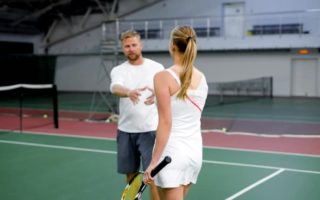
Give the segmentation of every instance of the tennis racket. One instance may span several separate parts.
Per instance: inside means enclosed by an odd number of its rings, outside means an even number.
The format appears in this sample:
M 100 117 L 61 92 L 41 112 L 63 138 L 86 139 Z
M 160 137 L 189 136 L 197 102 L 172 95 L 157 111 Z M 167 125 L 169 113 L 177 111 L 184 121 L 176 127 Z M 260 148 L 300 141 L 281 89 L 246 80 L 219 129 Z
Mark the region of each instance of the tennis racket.
M 126 186 L 122 194 L 121 199 L 122 200 L 140 200 L 143 192 L 146 188 L 148 186 L 144 184 L 143 179 L 143 172 L 138 172 L 129 182 Z M 153 177 L 168 164 L 171 162 L 171 158 L 168 156 L 166 156 L 151 172 L 151 176 Z

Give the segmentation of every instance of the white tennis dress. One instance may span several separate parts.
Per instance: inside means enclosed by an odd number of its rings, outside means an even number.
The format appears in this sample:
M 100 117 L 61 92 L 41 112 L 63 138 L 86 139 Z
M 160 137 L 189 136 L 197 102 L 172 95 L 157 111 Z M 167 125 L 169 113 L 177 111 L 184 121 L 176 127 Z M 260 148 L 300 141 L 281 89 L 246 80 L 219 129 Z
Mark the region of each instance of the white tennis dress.
M 162 155 L 161 161 L 165 156 L 169 156 L 172 158 L 172 162 L 163 169 L 159 173 L 155 178 L 155 184 L 163 188 L 168 188 L 177 187 L 181 185 L 186 185 L 190 183 L 196 183 L 202 164 L 202 147 L 201 124 L 200 120 L 201 116 L 201 111 L 204 107 L 208 91 L 208 86 L 204 75 L 197 89 L 191 90 L 190 88 L 187 92 L 189 99 L 183 100 L 177 99 L 176 94 L 171 97 L 172 121 L 172 127 L 169 139 Z M 176 74 L 170 69 L 166 69 L 176 80 L 180 84 L 180 80 Z

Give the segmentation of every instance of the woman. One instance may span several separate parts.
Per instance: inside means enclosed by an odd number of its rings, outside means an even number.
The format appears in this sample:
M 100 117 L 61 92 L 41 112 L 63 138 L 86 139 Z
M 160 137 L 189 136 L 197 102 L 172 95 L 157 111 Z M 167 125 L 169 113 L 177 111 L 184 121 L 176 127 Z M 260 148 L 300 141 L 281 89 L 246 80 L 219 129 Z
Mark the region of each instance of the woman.
M 154 87 L 157 100 L 157 104 L 159 119 L 157 130 L 156 140 L 150 165 L 145 172 L 144 182 L 150 184 L 153 180 L 158 187 L 161 199 L 170 200 L 178 200 L 184 199 L 191 185 L 196 183 L 202 164 L 202 147 L 201 124 L 200 120 L 202 111 L 206 100 L 208 89 L 207 83 L 204 75 L 193 64 L 197 55 L 196 36 L 195 32 L 191 26 L 178 26 L 172 30 L 171 35 L 169 50 L 174 62 L 170 68 L 156 74 L 154 78 Z M 172 162 L 168 165 L 153 179 L 150 175 L 151 170 L 167 155 L 172 157 Z

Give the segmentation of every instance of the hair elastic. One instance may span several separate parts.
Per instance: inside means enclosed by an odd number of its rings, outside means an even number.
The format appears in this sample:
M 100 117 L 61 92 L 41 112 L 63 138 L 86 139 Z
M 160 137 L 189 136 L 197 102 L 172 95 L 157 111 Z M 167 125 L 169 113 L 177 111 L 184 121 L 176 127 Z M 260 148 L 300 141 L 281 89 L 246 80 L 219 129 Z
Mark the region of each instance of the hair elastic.
M 188 38 L 187 36 L 187 41 L 188 43 L 191 38 L 192 40 L 192 37 L 190 36 Z

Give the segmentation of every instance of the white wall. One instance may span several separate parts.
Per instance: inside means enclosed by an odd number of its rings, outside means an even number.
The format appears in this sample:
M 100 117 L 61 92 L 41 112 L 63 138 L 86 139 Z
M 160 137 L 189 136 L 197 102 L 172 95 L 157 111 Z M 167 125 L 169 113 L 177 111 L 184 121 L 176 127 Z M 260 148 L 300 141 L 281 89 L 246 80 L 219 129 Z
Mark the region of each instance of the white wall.
M 290 55 L 287 53 L 282 53 L 276 52 L 272 53 L 256 53 L 252 52 L 248 53 L 219 53 L 214 55 L 206 54 L 204 55 L 200 54 L 198 60 L 198 65 L 205 73 L 209 82 L 225 82 L 237 80 L 244 80 L 254 78 L 267 76 L 268 77 L 272 76 L 274 81 L 274 92 L 273 90 L 275 96 L 289 96 L 290 88 Z
M 288 52 L 271 51 L 265 52 L 257 52 L 251 51 L 253 52 L 199 52 L 196 62 L 196 66 L 205 73 L 208 82 L 223 82 L 248 79 L 266 76 L 272 76 L 274 86 L 273 91 L 275 96 L 290 96 L 291 84 L 291 61 L 295 58 L 303 58 L 303 56 L 298 56 Z M 58 58 L 56 72 L 56 83 L 60 91 L 108 91 L 109 83 L 109 79 L 107 78 L 99 56 L 64 56 Z M 163 64 L 166 68 L 172 66 L 172 60 L 169 53 L 144 53 L 144 56 L 155 60 Z M 320 56 L 315 54 L 316 55 L 308 55 L 307 57 L 315 58 L 320 62 Z M 318 81 L 320 81 L 320 64 L 318 65 Z M 318 95 L 320 97 L 320 90 Z M 110 61 L 109 65 L 112 65 Z
M 52 54 L 56 55 L 63 54 L 76 54 L 87 53 L 85 54 L 91 53 L 95 53 L 95 54 L 100 51 L 100 46 L 102 37 L 101 28 L 102 27 L 100 27 L 89 31 L 66 40 L 55 44 L 49 48 L 49 53 Z
M 291 81 L 292 59 L 297 58 L 316 58 L 318 61 L 318 81 L 320 81 L 320 56 L 316 54 L 304 56 L 297 55 L 290 52 L 269 51 L 267 52 L 253 52 L 221 52 L 217 53 L 211 52 L 199 52 L 196 62 L 196 66 L 205 73 L 208 82 L 224 82 L 249 79 L 266 76 L 268 77 L 273 76 L 273 86 L 274 84 L 273 92 L 275 96 L 291 96 Z M 163 54 L 159 55 L 151 54 L 144 55 L 154 59 L 164 64 L 165 67 L 171 66 L 172 62 L 169 55 Z M 320 92 L 319 90 L 318 96 L 320 96 Z
M 100 76 L 105 74 L 102 71 L 101 65 L 101 61 L 99 56 L 59 56 L 56 61 L 55 82 L 59 91 L 92 91 L 100 89 L 107 89 L 108 87 L 102 88 L 102 84 L 98 84 L 98 80 L 104 77 Z

